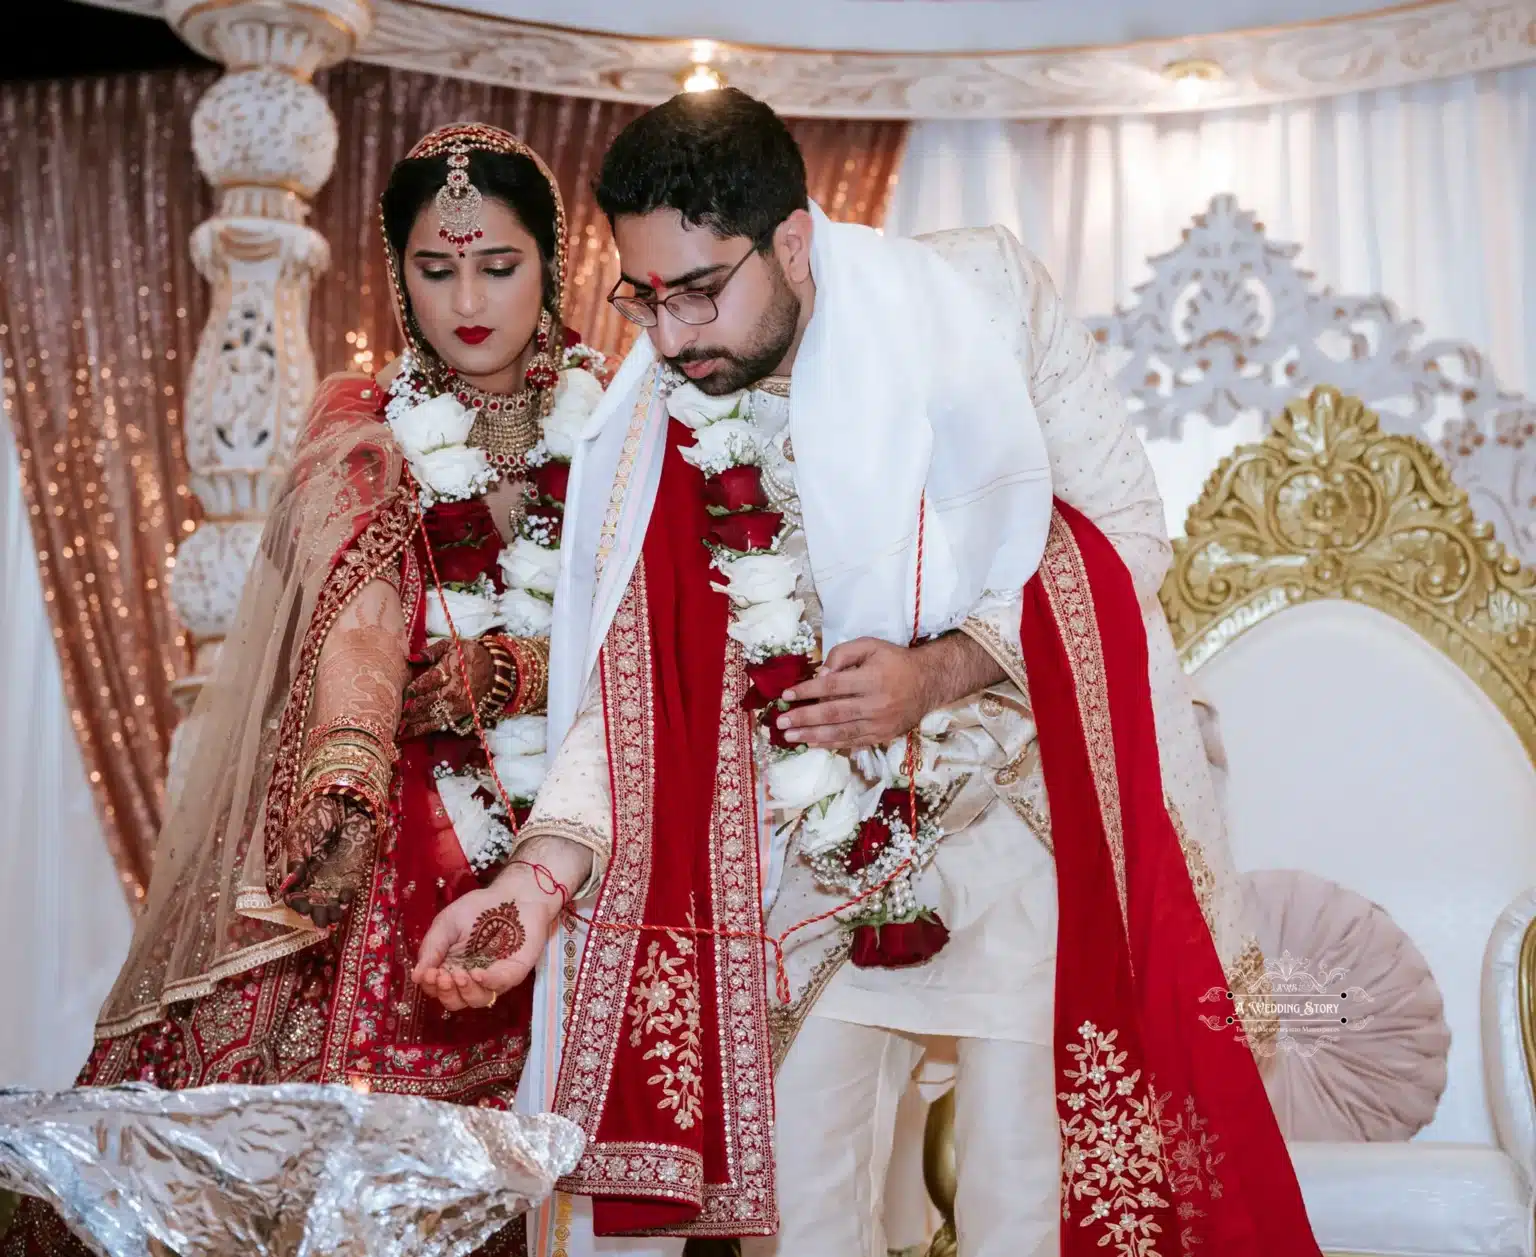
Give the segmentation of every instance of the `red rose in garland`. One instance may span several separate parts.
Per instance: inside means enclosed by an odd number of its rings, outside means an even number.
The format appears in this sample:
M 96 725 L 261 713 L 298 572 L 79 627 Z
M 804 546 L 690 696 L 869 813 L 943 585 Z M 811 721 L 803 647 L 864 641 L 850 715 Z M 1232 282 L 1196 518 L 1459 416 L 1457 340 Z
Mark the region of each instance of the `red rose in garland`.
M 900 968 L 921 964 L 941 950 L 948 941 L 949 931 L 935 912 L 920 909 L 907 920 L 855 926 L 850 961 L 860 967 Z M 892 841 L 895 831 L 911 831 L 915 800 L 909 787 L 890 787 L 883 791 L 876 812 L 862 823 L 844 861 L 848 873 L 856 875 L 878 863 Z M 919 795 L 915 801 L 919 832 L 930 822 L 922 799 Z
M 427 543 L 431 545 L 439 578 L 447 584 L 472 583 L 482 575 L 495 574 L 498 557 L 503 544 L 490 510 L 482 497 L 461 501 L 439 501 L 424 511 L 424 532 Z
M 746 512 L 716 517 L 711 520 L 709 537 L 715 544 L 740 553 L 767 550 L 772 546 L 780 531 L 783 518 L 780 512 L 755 510 Z
M 759 663 L 748 664 L 747 670 L 751 686 L 743 701 L 743 706 L 749 710 L 758 710 L 778 701 L 786 690 L 814 676 L 814 669 L 808 656 L 801 654 L 773 656 Z
M 761 468 L 751 465 L 730 467 L 718 474 L 706 478 L 704 488 L 706 505 L 717 510 L 733 512 L 766 508 L 769 504 L 762 483 Z
M 903 968 L 922 964 L 942 950 L 949 938 L 949 932 L 937 915 L 928 914 L 908 922 L 860 926 L 854 930 L 850 960 L 856 966 L 863 968 Z
M 563 504 L 567 496 L 570 468 L 569 462 L 552 460 L 543 464 L 534 470 L 532 481 L 532 493 L 536 500 L 547 500 Z
M 910 828 L 913 809 L 911 791 L 906 788 L 891 787 L 883 791 L 875 813 L 863 822 L 846 861 L 849 873 L 857 873 L 876 862 L 892 838 L 892 820 L 906 828 Z M 917 807 L 921 818 L 921 799 Z
M 853 846 L 846 857 L 846 865 L 850 873 L 857 873 L 874 863 L 885 849 L 891 838 L 891 829 L 882 809 L 861 823 Z

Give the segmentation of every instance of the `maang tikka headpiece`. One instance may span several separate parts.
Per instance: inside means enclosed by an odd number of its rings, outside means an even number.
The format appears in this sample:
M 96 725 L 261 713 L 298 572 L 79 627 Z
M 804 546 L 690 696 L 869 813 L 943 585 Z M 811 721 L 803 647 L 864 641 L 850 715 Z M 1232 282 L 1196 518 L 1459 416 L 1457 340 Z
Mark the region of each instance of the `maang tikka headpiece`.
M 483 123 L 459 122 L 435 129 L 416 143 L 406 155 L 407 159 L 444 157 L 447 165 L 447 178 L 432 200 L 440 218 L 439 236 L 464 256 L 466 246 L 483 236 L 484 193 L 469 181 L 470 155 L 477 152 L 523 157 L 530 161 L 547 183 L 554 200 L 554 247 L 550 262 L 554 271 L 555 302 L 542 311 L 536 335 L 536 351 L 525 372 L 530 389 L 539 397 L 540 408 L 547 409 L 558 379 L 563 332 L 558 319 L 559 297 L 564 288 L 564 267 L 567 250 L 567 224 L 557 181 L 545 162 L 525 143 L 504 130 Z M 390 244 L 381 202 L 380 225 L 385 241 L 385 256 L 401 329 L 406 343 L 438 386 L 443 386 L 443 369 L 411 314 L 400 255 Z
M 483 200 L 482 193 L 469 181 L 469 146 L 459 140 L 449 146 L 447 160 L 448 173 L 446 182 L 434 198 L 440 221 L 439 236 L 455 247 L 462 258 L 466 244 L 483 236 L 480 221 Z

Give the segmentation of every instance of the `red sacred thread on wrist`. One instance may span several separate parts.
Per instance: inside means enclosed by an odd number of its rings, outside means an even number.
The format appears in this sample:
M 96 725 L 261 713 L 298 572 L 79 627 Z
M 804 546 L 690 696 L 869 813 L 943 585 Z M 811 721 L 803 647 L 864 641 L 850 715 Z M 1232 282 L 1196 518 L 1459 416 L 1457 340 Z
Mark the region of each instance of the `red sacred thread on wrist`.
M 514 858 L 509 864 L 523 866 L 532 869 L 535 883 L 542 893 L 550 895 L 558 894 L 561 899 L 561 912 L 569 909 L 571 897 L 567 887 L 544 865 L 526 860 Z

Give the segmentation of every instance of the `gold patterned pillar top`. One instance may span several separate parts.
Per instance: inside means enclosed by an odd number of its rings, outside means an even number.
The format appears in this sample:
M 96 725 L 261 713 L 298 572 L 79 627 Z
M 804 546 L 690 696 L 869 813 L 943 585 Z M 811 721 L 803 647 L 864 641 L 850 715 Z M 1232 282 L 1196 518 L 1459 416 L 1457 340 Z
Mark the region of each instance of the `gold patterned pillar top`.
M 181 683 L 178 699 L 188 711 L 232 622 L 273 492 L 282 476 L 316 384 L 316 366 L 307 334 L 311 281 L 330 264 L 328 243 L 306 223 L 310 200 L 332 173 L 338 143 L 336 120 L 311 79 L 317 70 L 345 59 L 371 27 L 371 0 L 166 0 L 166 19 L 190 45 L 226 66 L 227 72 L 200 100 L 193 118 L 193 147 L 200 171 L 218 191 L 217 211 L 191 235 L 192 257 L 214 292 L 188 384 L 184 423 L 192 489 L 205 509 L 205 521 L 183 541 L 176 558 L 170 594 L 197 647 L 194 673 Z M 180 757 L 173 750 L 172 783 Z

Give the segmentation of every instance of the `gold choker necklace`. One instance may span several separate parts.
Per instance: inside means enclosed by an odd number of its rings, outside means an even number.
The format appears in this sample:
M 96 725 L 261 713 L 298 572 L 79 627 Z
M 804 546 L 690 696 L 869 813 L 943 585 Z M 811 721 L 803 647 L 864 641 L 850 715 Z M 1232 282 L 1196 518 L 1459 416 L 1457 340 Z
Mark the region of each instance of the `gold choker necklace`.
M 537 404 L 542 392 L 530 389 L 514 394 L 504 395 L 481 390 L 455 375 L 447 381 L 459 403 L 473 411 L 475 418 L 468 439 L 469 444 L 483 450 L 492 466 L 504 475 L 517 474 L 526 470 L 526 456 L 541 436 Z

